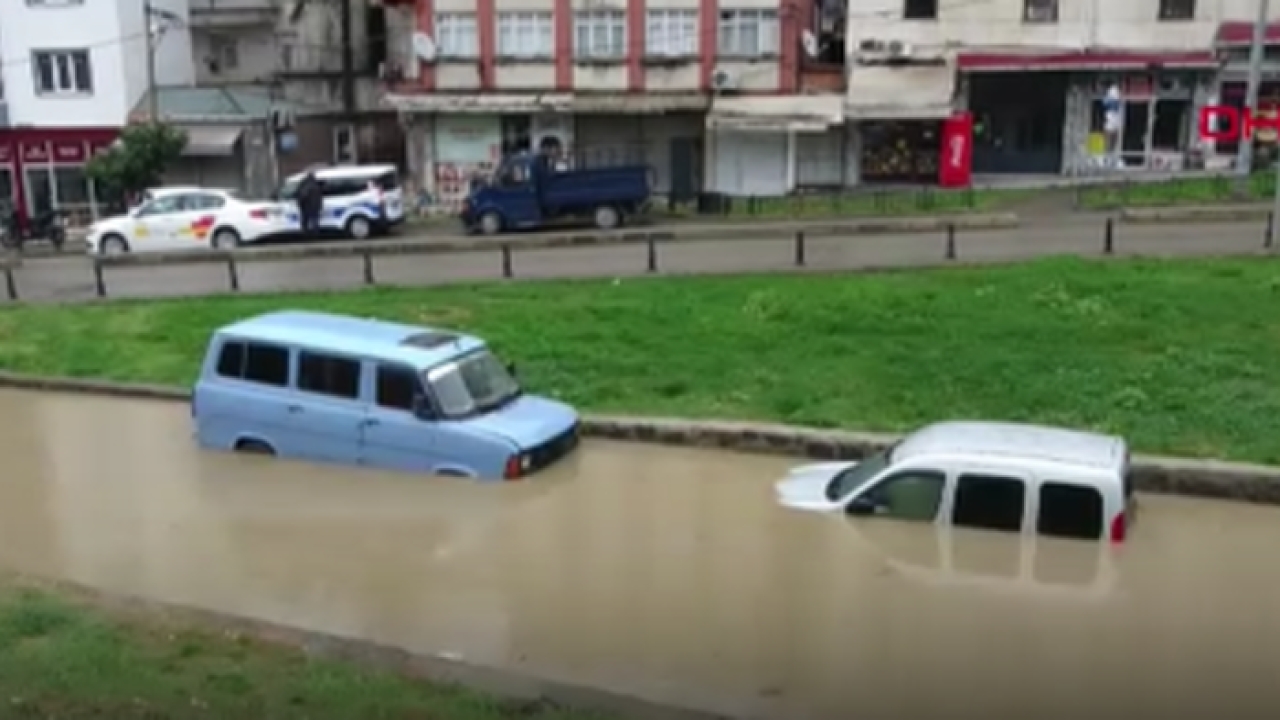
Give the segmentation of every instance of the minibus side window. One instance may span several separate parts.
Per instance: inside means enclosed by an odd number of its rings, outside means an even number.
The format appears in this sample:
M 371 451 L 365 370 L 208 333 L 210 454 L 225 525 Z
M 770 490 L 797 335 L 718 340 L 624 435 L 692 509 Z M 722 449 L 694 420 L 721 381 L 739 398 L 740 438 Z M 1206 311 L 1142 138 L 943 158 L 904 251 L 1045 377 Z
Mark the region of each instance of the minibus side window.
M 377 367 L 376 384 L 376 395 L 375 402 L 378 407 L 411 412 L 414 407 L 414 399 L 418 394 L 420 386 L 417 374 L 411 369 L 397 366 L 381 365 Z
M 259 343 L 236 341 L 225 341 L 220 350 L 216 370 L 218 375 L 225 378 L 236 379 L 276 387 L 284 387 L 288 385 L 289 371 L 289 351 L 281 347 Z
M 306 351 L 300 351 L 299 356 L 299 374 L 297 386 L 299 390 L 331 397 L 354 400 L 359 398 L 360 390 L 361 362 L 349 358 Z

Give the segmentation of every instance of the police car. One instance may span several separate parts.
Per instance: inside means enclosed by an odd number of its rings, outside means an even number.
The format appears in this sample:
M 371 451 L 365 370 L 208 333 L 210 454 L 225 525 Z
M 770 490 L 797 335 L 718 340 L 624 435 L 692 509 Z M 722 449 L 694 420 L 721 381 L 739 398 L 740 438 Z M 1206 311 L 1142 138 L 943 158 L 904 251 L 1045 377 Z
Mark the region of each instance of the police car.
M 139 205 L 124 215 L 101 220 L 90 228 L 86 240 L 88 253 L 95 255 L 117 255 L 134 252 L 171 251 L 190 249 L 226 249 L 288 232 L 285 207 L 279 203 L 247 201 L 231 190 L 190 187 L 165 187 L 148 190 Z
M 321 230 L 355 239 L 363 239 L 387 232 L 405 220 L 404 199 L 398 169 L 393 165 L 357 165 L 314 168 L 310 170 L 321 185 L 324 202 L 319 224 Z M 291 233 L 302 231 L 301 216 L 296 201 L 297 190 L 307 171 L 288 177 L 276 195 L 286 206 L 286 218 Z

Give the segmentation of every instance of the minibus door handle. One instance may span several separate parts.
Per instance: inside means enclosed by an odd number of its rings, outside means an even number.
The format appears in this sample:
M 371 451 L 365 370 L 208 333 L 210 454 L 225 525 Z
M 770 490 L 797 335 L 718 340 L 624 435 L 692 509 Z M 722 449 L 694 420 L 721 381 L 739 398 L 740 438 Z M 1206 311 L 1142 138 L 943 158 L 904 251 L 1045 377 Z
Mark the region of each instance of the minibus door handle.
M 288 412 L 291 414 L 299 414 L 303 412 L 303 407 L 300 405 L 288 405 Z

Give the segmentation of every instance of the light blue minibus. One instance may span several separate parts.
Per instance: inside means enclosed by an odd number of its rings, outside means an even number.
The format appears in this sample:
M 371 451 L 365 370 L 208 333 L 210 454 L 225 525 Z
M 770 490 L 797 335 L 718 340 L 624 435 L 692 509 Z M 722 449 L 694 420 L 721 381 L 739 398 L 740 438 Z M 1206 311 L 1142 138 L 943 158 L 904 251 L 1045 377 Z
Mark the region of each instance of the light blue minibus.
M 451 331 L 314 312 L 280 310 L 224 326 L 213 334 L 192 398 L 192 414 L 201 447 L 315 461 L 492 480 L 526 478 L 571 453 L 579 442 L 579 416 L 569 405 L 523 393 L 513 371 L 492 354 L 481 339 Z

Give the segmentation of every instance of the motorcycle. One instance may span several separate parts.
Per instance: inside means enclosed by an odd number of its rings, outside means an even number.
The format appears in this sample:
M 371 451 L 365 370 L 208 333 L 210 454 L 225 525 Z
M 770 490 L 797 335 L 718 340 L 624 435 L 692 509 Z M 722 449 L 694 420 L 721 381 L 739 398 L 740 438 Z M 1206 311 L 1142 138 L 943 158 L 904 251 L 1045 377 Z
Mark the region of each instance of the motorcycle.
M 56 251 L 61 251 L 65 243 L 69 221 L 67 213 L 61 210 L 52 209 L 36 215 L 25 227 L 17 211 L 10 210 L 0 227 L 0 246 L 21 251 L 27 243 L 41 240 L 48 241 Z

